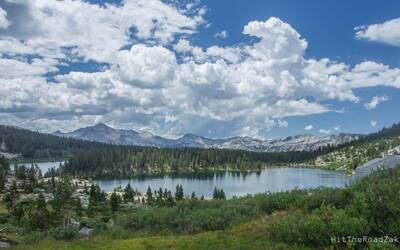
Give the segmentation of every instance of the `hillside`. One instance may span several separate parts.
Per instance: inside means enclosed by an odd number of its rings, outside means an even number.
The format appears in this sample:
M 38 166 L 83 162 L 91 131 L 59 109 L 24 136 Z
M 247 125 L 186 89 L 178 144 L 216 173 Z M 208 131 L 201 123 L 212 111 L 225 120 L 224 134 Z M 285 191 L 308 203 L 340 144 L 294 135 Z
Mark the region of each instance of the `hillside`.
M 0 125 L 0 154 L 10 158 L 20 157 L 27 158 L 45 159 L 52 158 L 66 158 L 79 151 L 104 147 L 104 144 L 68 138 L 61 138 L 53 135 L 41 133 L 15 127 Z
M 322 188 L 311 190 L 295 190 L 288 192 L 269 194 L 263 194 L 228 200 L 203 200 L 196 198 L 173 199 L 170 194 L 165 197 L 158 195 L 143 207 L 131 207 L 122 200 L 119 209 L 110 214 L 109 201 L 97 201 L 96 205 L 84 210 L 88 215 L 69 212 L 78 220 L 95 229 L 95 236 L 79 239 L 73 234 L 56 234 L 54 229 L 44 229 L 40 235 L 34 231 L 18 231 L 23 233 L 18 235 L 12 225 L 15 216 L 5 217 L 8 226 L 4 234 L 8 238 L 14 237 L 15 241 L 21 243 L 16 249 L 108 249 L 112 250 L 137 249 L 395 249 L 399 246 L 398 242 L 389 242 L 383 243 L 379 241 L 352 242 L 350 248 L 347 242 L 332 240 L 332 235 L 336 237 L 367 237 L 373 239 L 389 236 L 397 236 L 400 232 L 398 221 L 400 211 L 398 205 L 399 201 L 398 191 L 400 187 L 400 169 L 397 167 L 376 172 L 343 189 Z M 54 220 L 45 225 L 56 225 L 61 222 Z
M 165 148 L 116 145 L 45 134 L 8 126 L 0 126 L 0 154 L 7 156 L 17 156 L 30 159 L 69 158 L 70 160 L 66 167 L 70 173 L 79 174 L 95 173 L 100 176 L 106 176 L 113 175 L 117 176 L 134 174 L 145 171 L 153 171 L 157 172 L 183 170 L 226 169 L 259 169 L 268 165 L 293 164 L 300 164 L 315 167 L 353 172 L 356 167 L 368 161 L 385 155 L 398 154 L 400 150 L 400 124 L 394 124 L 393 126 L 354 140 L 349 141 L 346 135 L 338 135 L 337 138 L 342 138 L 341 144 L 332 147 L 329 139 L 325 141 L 308 136 L 298 136 L 277 140 L 273 143 L 269 142 L 269 146 L 273 145 L 286 152 L 252 152 L 252 150 L 239 150 L 243 144 L 251 145 L 252 138 L 232 138 L 229 145 L 233 150 L 215 148 L 191 148 L 191 142 L 196 141 L 200 144 L 198 137 L 194 135 L 187 135 L 178 140 L 182 144 L 182 148 L 170 147 Z M 105 125 L 98 125 L 94 132 L 115 130 Z M 319 145 L 320 141 L 328 145 L 311 150 L 306 149 L 311 145 Z M 211 139 L 202 138 L 200 143 L 204 144 L 211 143 Z M 302 149 L 297 151 L 291 149 Z
M 7 126 L 0 126 L 0 154 L 7 155 L 15 155 L 23 159 L 41 159 L 60 158 L 69 159 L 66 164 L 65 169 L 68 173 L 75 175 L 94 176 L 128 176 L 143 173 L 159 173 L 167 171 L 185 171 L 230 169 L 245 170 L 257 170 L 273 164 L 288 164 L 308 160 L 331 150 L 332 147 L 320 148 L 311 152 L 305 151 L 268 153 L 239 150 L 218 149 L 180 148 L 164 148 L 129 146 L 109 144 L 55 136 Z
M 400 154 L 400 122 L 388 128 L 385 128 L 378 132 L 370 134 L 359 140 L 346 144 L 341 145 L 331 152 L 322 155 L 313 160 L 305 163 L 316 167 L 346 171 L 352 173 L 355 169 L 357 167 L 373 159 L 381 158 L 387 155 L 395 155 Z
M 0 154 L 6 156 L 17 156 L 17 159 L 35 159 L 68 158 L 65 170 L 74 175 L 97 176 L 124 176 L 135 175 L 139 173 L 159 173 L 167 171 L 185 171 L 235 169 L 240 170 L 257 170 L 267 166 L 284 164 L 299 163 L 331 151 L 335 147 L 329 146 L 310 151 L 276 152 L 255 152 L 243 150 L 213 149 L 215 148 L 206 149 L 186 147 L 180 148 L 164 148 L 115 145 L 45 134 L 8 126 L 0 126 Z M 110 130 L 106 126 L 100 125 L 95 130 Z
M 314 248 L 303 246 L 296 246 L 288 244 L 274 242 L 265 237 L 265 222 L 275 217 L 283 217 L 280 215 L 276 216 L 266 216 L 261 219 L 257 219 L 247 223 L 224 230 L 212 232 L 205 232 L 192 235 L 183 235 L 151 236 L 135 237 L 124 239 L 116 239 L 116 237 L 103 235 L 94 237 L 86 240 L 69 242 L 64 241 L 48 240 L 39 243 L 35 245 L 24 245 L 15 249 L 31 250 L 54 249 L 54 250 L 63 249 L 63 250 L 74 249 L 78 250 L 83 249 L 125 250 L 168 249 L 178 249 L 187 250 L 200 249 L 209 250 L 232 249 L 250 250 L 267 248 L 270 249 L 295 250 L 308 250 Z

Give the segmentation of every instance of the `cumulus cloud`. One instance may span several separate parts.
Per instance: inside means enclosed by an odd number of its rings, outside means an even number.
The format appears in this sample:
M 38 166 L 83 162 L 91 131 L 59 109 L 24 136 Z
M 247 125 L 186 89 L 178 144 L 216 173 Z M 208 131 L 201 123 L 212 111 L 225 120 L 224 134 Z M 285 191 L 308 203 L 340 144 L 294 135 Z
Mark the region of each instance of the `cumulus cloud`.
M 314 128 L 313 125 L 308 125 L 303 129 L 308 131 L 313 129 Z
M 7 12 L 3 9 L 0 7 L 0 29 L 6 29 L 10 24 L 10 23 L 7 19 Z
M 396 18 L 382 23 L 365 26 L 360 26 L 356 27 L 356 38 L 361 39 L 365 39 L 371 41 L 383 43 L 399 47 L 400 45 L 400 18 Z
M 162 88 L 172 81 L 174 77 L 177 65 L 176 61 L 175 54 L 169 50 L 161 46 L 157 46 L 149 47 L 141 44 L 132 46 L 130 50 L 123 50 L 118 52 L 117 56 L 117 63 L 111 68 L 116 77 L 120 78 L 122 82 L 127 83 L 144 88 Z
M 328 130 L 326 129 L 319 129 L 319 133 L 326 134 L 331 134 L 332 132 L 329 128 Z
M 212 46 L 205 49 L 192 45 L 188 40 L 184 39 L 180 39 L 173 47 L 176 52 L 184 54 L 189 57 L 183 58 L 187 61 L 193 60 L 196 62 L 216 61 L 219 59 L 225 60 L 227 62 L 235 63 L 239 62 L 241 50 L 236 47 L 228 47 Z
M 78 58 L 112 63 L 116 52 L 125 46 L 130 45 L 136 41 L 145 39 L 159 42 L 164 44 L 173 40 L 176 34 L 193 34 L 198 26 L 203 22 L 202 16 L 197 12 L 192 16 L 187 16 L 174 6 L 166 4 L 158 0 L 124 0 L 120 5 L 106 4 L 102 6 L 79 0 L 75 1 L 70 0 L 62 1 L 42 1 L 38 0 L 26 1 L 13 1 L 7 0 L 2 2 L 0 13 L 0 22 L 3 27 L 0 31 L 1 40 L 0 44 L 8 41 L 13 38 L 18 42 L 9 49 L 12 52 L 19 53 L 22 45 L 28 47 L 33 54 L 39 54 L 43 56 L 51 56 L 55 58 L 72 60 Z M 5 10 L 10 23 L 6 28 L 5 21 Z
M 371 119 L 370 124 L 372 127 L 376 127 L 378 123 L 377 121 L 373 120 L 372 121 Z
M 266 22 L 254 21 L 250 22 L 244 27 L 243 34 L 261 38 L 261 41 L 252 46 L 247 46 L 247 51 L 252 58 L 256 60 L 261 60 L 267 62 L 266 66 L 270 67 L 274 64 L 282 65 L 296 63 L 300 63 L 303 58 L 303 55 L 308 45 L 305 39 L 302 39 L 299 33 L 288 24 L 275 17 L 271 17 Z
M 57 65 L 57 61 L 50 59 L 42 59 L 36 58 L 29 60 L 18 60 L 14 59 L 0 58 L 0 66 L 1 78 L 7 79 L 11 79 L 17 77 L 15 76 L 21 77 L 40 76 L 50 72 L 54 72 L 58 70 L 56 66 Z
M 337 126 L 335 126 L 329 129 L 319 129 L 318 131 L 319 133 L 329 135 L 327 134 L 337 133 L 341 131 L 341 126 L 339 125 Z
M 371 100 L 370 102 L 364 104 L 364 107 L 368 110 L 375 109 L 380 103 L 389 101 L 391 99 L 387 96 L 385 95 L 381 95 L 379 96 L 374 96 Z
M 220 38 L 224 39 L 228 37 L 228 34 L 226 30 L 223 30 L 223 31 L 215 33 L 214 36 L 216 38 Z
M 334 126 L 333 129 L 333 130 L 337 131 L 341 131 L 341 127 L 339 124 L 338 126 Z
M 287 127 L 286 117 L 325 113 L 335 111 L 335 107 L 325 105 L 323 101 L 334 99 L 356 102 L 360 99 L 352 91 L 357 88 L 384 85 L 400 88 L 400 69 L 373 62 L 363 62 L 353 67 L 326 58 L 314 59 L 306 57 L 307 42 L 291 25 L 273 17 L 265 21 L 251 21 L 243 28 L 243 34 L 257 38 L 253 42 L 225 47 L 218 46 L 202 47 L 190 43 L 190 35 L 198 31 L 198 27 L 206 22 L 202 19 L 206 8 L 192 6 L 183 8 L 156 0 L 123 1 L 120 5 L 105 4 L 101 6 L 84 1 L 68 1 L 3 1 L 1 6 L 7 13 L 10 23 L 6 30 L 0 30 L 0 71 L 5 73 L 0 76 L 0 115 L 5 123 L 23 126 L 27 124 L 45 131 L 89 125 L 101 121 L 120 127 L 147 130 L 158 134 L 174 136 L 192 132 L 219 137 L 243 135 L 259 137 L 274 127 Z M 76 62 L 85 63 L 89 61 L 106 64 L 102 68 L 92 72 L 75 72 L 59 73 L 58 68 Z

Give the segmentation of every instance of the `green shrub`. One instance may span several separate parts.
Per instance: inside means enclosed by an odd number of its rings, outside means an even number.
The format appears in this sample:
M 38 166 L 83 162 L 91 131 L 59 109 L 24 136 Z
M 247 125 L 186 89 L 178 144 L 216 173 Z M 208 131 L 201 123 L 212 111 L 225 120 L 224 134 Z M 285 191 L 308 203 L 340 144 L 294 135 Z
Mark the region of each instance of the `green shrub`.
M 356 237 L 361 237 L 365 235 L 369 235 L 369 230 L 368 221 L 364 218 L 348 217 L 350 216 L 344 212 L 346 211 L 342 210 L 337 210 L 332 217 L 332 218 L 329 224 L 333 234 L 337 236 L 348 236 L 348 235 Z
M 35 231 L 23 235 L 22 240 L 23 243 L 27 244 L 31 244 L 36 243 L 40 241 L 46 237 L 47 236 L 46 232 L 41 232 Z
M 268 228 L 268 232 L 271 239 L 277 242 L 296 243 L 298 243 L 301 236 L 298 225 L 300 218 L 291 214 L 290 214 L 282 218 L 280 218 L 273 222 L 271 224 Z
M 328 204 L 336 208 L 342 208 L 349 204 L 352 198 L 352 195 L 347 188 L 342 189 L 328 188 L 322 188 L 309 191 L 309 195 L 304 199 L 298 200 L 301 202 L 297 203 L 298 208 L 302 208 L 309 212 L 319 208 L 323 204 Z
M 0 224 L 4 224 L 8 222 L 10 218 L 10 215 L 6 214 L 0 213 Z
M 302 203 L 298 201 L 304 199 L 302 198 L 308 194 L 304 191 L 296 190 L 292 190 L 294 191 L 287 192 L 268 194 L 270 195 L 265 195 L 264 194 L 262 198 L 260 198 L 258 206 L 261 211 L 269 214 L 275 211 L 290 208 L 288 207 L 296 206 L 296 203 Z
M 56 227 L 58 228 L 53 228 L 49 230 L 49 235 L 53 238 L 57 240 L 71 240 L 77 237 L 78 235 L 78 231 L 71 228 L 67 228 L 63 229 L 62 227 Z
M 315 246 L 325 246 L 329 244 L 330 240 L 331 233 L 329 229 L 327 224 L 322 220 L 322 218 L 317 215 L 309 215 L 300 221 L 298 227 L 300 238 L 298 243 Z

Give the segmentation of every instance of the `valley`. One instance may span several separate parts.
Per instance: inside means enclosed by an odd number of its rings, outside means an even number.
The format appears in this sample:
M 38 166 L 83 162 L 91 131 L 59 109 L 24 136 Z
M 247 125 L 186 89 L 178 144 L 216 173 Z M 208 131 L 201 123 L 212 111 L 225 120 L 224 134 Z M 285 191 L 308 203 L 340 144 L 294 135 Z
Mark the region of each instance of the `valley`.
M 0 0 L 0 249 L 31 250 L 356 250 L 385 250 L 400 249 L 400 37 L 400 1 L 355 0 L 351 1 L 237 0 Z
M 0 243 L 22 249 L 83 249 L 92 248 L 99 249 L 162 248 L 164 244 L 173 249 L 187 249 L 196 245 L 211 249 L 245 246 L 250 242 L 259 246 L 267 246 L 273 249 L 311 249 L 325 247 L 343 248 L 343 244 L 332 242 L 328 235 L 366 235 L 373 237 L 396 233 L 397 226 L 386 227 L 370 221 L 383 221 L 390 224 L 395 222 L 399 211 L 391 205 L 397 202 L 392 192 L 398 188 L 399 170 L 396 161 L 387 170 L 378 170 L 379 166 L 369 163 L 374 170 L 367 175 L 353 180 L 350 174 L 367 161 L 398 154 L 400 125 L 395 123 L 392 127 L 336 145 L 328 145 L 312 150 L 273 152 L 259 152 L 250 150 L 180 147 L 164 148 L 127 145 L 119 145 L 44 134 L 12 127 L 0 127 L 0 135 L 3 153 L 18 155 L 10 160 L 0 156 L 0 177 L 1 197 L 0 223 L 3 229 L 0 233 Z M 395 217 L 379 217 L 382 211 Z M 55 158 L 66 159 L 58 162 L 44 161 Z M 39 158 L 45 162 L 30 164 Z M 386 199 L 383 203 L 376 203 L 376 199 Z M 370 246 L 361 243 L 360 247 Z M 395 243 L 386 246 L 395 247 Z

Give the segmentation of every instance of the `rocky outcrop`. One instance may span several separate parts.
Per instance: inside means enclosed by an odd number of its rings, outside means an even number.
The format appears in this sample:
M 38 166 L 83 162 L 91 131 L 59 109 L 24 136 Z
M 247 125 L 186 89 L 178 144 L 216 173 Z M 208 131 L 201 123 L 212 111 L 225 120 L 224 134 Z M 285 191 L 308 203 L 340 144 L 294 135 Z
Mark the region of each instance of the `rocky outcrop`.
M 382 158 L 372 159 L 374 160 L 369 161 L 363 165 L 356 168 L 353 178 L 355 180 L 356 180 L 369 174 L 381 168 L 393 168 L 399 165 L 400 165 L 400 155 L 388 155 Z

